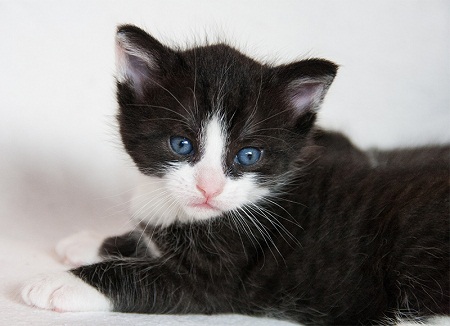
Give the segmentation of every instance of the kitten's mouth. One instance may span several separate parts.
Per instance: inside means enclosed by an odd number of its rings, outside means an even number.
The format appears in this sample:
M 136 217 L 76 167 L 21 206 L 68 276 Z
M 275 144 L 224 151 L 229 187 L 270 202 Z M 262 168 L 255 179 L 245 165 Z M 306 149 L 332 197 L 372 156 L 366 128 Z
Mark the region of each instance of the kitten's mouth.
M 188 217 L 199 220 L 204 220 L 216 217 L 222 215 L 224 211 L 218 207 L 214 205 L 215 203 L 211 204 L 208 200 L 199 200 L 190 203 L 185 206 L 185 212 L 187 213 Z
M 219 209 L 210 204 L 206 202 L 202 203 L 198 203 L 190 204 L 189 206 L 196 208 L 211 210 L 213 210 L 218 211 Z

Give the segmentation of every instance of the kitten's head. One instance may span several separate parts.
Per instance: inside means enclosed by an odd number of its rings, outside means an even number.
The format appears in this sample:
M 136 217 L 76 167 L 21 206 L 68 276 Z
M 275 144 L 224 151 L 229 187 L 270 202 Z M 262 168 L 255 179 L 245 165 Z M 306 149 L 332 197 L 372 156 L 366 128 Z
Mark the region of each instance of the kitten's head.
M 275 195 L 288 180 L 300 152 L 306 141 L 321 102 L 336 73 L 336 65 L 326 60 L 310 59 L 274 67 L 259 63 L 224 44 L 210 45 L 184 50 L 173 49 L 163 45 L 145 32 L 135 26 L 119 26 L 116 39 L 117 77 L 120 131 L 126 149 L 144 176 L 140 191 L 135 200 L 137 217 L 155 225 L 167 225 L 177 221 L 185 222 L 209 219 L 238 210 L 245 214 L 271 196 Z

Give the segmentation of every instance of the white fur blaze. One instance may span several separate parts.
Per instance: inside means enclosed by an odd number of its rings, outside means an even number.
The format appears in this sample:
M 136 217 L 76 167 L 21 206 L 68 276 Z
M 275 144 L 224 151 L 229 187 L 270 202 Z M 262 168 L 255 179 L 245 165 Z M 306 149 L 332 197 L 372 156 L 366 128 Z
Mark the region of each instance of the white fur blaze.
M 223 164 L 225 152 L 226 134 L 218 116 L 214 116 L 207 124 L 203 134 L 203 155 L 200 161 L 197 165 L 195 169 L 196 188 L 201 192 L 198 194 L 206 197 L 221 193 L 225 185 L 226 181 L 223 169 Z
M 223 163 L 225 152 L 225 148 L 227 136 L 226 134 L 225 127 L 222 123 L 220 118 L 216 115 L 211 118 L 206 125 L 203 132 L 203 142 L 202 146 L 204 150 L 204 152 L 199 164 L 200 165 L 211 167 L 213 169 L 223 172 Z
M 61 312 L 101 311 L 112 311 L 112 303 L 107 297 L 96 290 L 96 289 L 69 272 L 60 272 L 60 273 L 41 275 L 29 281 L 22 287 L 21 294 L 23 301 L 30 306 Z
M 58 255 L 65 264 L 75 267 L 96 263 L 102 260 L 99 254 L 99 250 L 104 238 L 100 235 L 93 232 L 85 231 L 81 231 L 59 241 L 56 246 L 55 250 Z

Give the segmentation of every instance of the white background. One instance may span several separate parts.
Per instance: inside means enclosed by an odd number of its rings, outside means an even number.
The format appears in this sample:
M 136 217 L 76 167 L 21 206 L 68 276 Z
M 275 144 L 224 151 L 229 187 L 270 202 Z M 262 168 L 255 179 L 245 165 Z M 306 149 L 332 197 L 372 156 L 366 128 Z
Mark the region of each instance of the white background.
M 54 260 L 52 246 L 59 238 L 84 228 L 98 229 L 106 234 L 126 228 L 127 204 L 133 185 L 132 165 L 123 153 L 116 132 L 114 118 L 116 110 L 114 95 L 114 36 L 116 25 L 124 23 L 135 23 L 167 44 L 188 45 L 206 39 L 225 38 L 248 54 L 267 61 L 284 63 L 304 57 L 323 57 L 340 64 L 339 74 L 329 93 L 319 117 L 320 124 L 346 133 L 361 147 L 378 146 L 385 148 L 400 146 L 450 141 L 450 0 L 424 0 L 262 1 L 214 1 L 206 0 L 184 1 L 24 1 L 0 1 L 0 277 L 4 285 L 0 294 L 1 310 L 17 324 L 27 321 L 28 313 L 37 312 L 24 306 L 14 295 L 21 280 L 37 272 L 64 268 Z M 55 320 L 54 316 L 39 311 L 41 318 Z

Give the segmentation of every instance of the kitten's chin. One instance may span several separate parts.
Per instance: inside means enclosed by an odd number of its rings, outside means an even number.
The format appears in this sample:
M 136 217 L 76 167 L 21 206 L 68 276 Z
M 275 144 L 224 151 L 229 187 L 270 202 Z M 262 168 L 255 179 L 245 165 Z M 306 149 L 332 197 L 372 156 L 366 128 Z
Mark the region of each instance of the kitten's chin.
M 186 222 L 196 221 L 201 220 L 207 220 L 213 218 L 218 217 L 224 213 L 223 211 L 209 204 L 194 204 L 188 205 L 183 208 L 185 215 Z M 184 216 L 180 216 L 180 220 L 182 220 Z

